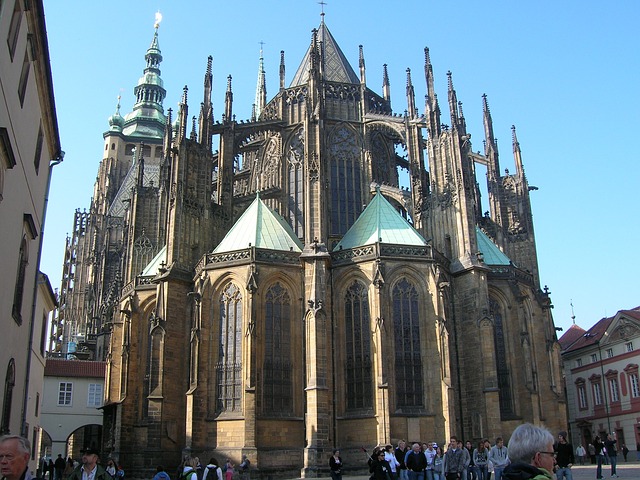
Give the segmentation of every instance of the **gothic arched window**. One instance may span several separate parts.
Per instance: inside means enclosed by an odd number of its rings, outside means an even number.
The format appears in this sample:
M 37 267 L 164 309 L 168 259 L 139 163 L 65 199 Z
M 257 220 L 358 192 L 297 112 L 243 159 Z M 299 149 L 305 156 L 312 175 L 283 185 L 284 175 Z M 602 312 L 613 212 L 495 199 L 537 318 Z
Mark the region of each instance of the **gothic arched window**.
M 242 360 L 242 298 L 239 288 L 231 282 L 223 291 L 220 300 L 220 320 L 218 362 L 216 366 L 217 376 L 217 412 L 241 412 Z
M 393 318 L 395 349 L 395 374 L 397 407 L 420 407 L 424 405 L 423 398 L 422 363 L 421 359 L 418 293 L 412 284 L 404 278 L 394 286 L 392 297 L 393 305 Z
M 332 134 L 329 148 L 331 165 L 331 177 L 330 181 L 331 197 L 331 234 L 343 235 L 353 224 L 360 213 L 363 205 L 361 176 L 360 153 L 360 147 L 358 146 L 355 133 L 345 126 L 341 126 Z
M 267 292 L 265 299 L 265 353 L 262 373 L 263 377 L 263 390 L 262 395 L 263 413 L 285 415 L 293 412 L 291 348 L 291 302 L 289 292 L 282 287 L 280 283 L 276 283 Z
M 11 358 L 8 365 L 6 372 L 4 392 L 2 417 L 0 427 L 0 434 L 4 435 L 10 433 L 10 425 L 13 389 L 15 385 L 15 362 L 13 358 Z
M 346 365 L 346 409 L 352 411 L 372 408 L 373 404 L 371 344 L 370 315 L 367 289 L 364 284 L 355 280 L 352 285 L 348 288 L 345 297 L 345 329 L 346 343 L 345 347 Z
M 509 361 L 507 353 L 503 320 L 503 313 L 500 305 L 495 299 L 490 298 L 489 304 L 494 323 L 494 346 L 497 374 L 499 394 L 500 410 L 501 418 L 506 419 L 514 416 L 513 400 L 509 367 Z
M 303 228 L 304 196 L 303 168 L 304 152 L 304 128 L 299 128 L 294 135 L 290 143 L 287 155 L 288 183 L 288 200 L 289 222 L 297 236 L 302 238 L 304 234 Z
M 148 374 L 149 386 L 149 395 L 153 396 L 162 395 L 162 354 L 164 339 L 164 332 L 161 327 L 157 327 L 152 330 L 149 339 L 149 370 Z

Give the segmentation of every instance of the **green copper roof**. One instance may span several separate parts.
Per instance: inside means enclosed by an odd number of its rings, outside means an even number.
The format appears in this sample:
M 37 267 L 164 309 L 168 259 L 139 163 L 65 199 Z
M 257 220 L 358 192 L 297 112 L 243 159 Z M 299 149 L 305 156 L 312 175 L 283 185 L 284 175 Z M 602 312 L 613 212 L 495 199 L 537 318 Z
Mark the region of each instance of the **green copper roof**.
M 488 236 L 477 227 L 476 228 L 476 232 L 479 250 L 484 255 L 484 262 L 488 265 L 512 265 L 511 261 Z
M 166 244 L 143 270 L 140 276 L 149 276 L 157 274 L 161 264 L 166 263 L 166 257 L 167 249 Z
M 257 196 L 256 198 L 234 225 L 218 246 L 214 249 L 213 253 L 220 253 L 243 249 L 253 246 L 265 249 L 302 252 L 303 245 L 283 218 L 274 212 Z
M 318 42 L 322 42 L 324 49 L 324 80 L 343 83 L 360 84 L 359 78 L 354 71 L 324 22 L 322 22 L 318 30 L 317 36 Z M 310 47 L 309 47 L 291 83 L 290 87 L 301 85 L 308 83 L 309 77 L 309 71 L 311 63 Z
M 410 245 L 426 245 L 425 239 L 402 217 L 382 194 L 378 192 L 353 225 L 333 250 L 353 248 L 378 242 L 383 243 Z

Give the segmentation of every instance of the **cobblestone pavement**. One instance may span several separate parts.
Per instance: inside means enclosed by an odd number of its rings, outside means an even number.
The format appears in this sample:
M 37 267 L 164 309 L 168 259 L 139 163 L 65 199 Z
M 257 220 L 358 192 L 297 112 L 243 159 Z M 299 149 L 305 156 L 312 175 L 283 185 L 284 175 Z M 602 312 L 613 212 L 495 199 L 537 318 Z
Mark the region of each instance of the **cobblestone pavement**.
M 617 473 L 619 478 L 623 480 L 640 480 L 640 462 L 634 461 L 633 462 L 629 461 L 628 463 L 622 462 L 617 464 Z M 586 465 L 584 466 L 574 466 L 572 469 L 573 480 L 596 480 L 596 465 Z M 611 477 L 610 465 L 603 465 L 602 473 L 604 479 L 609 480 Z M 365 476 L 343 476 L 343 480 L 369 480 L 369 475 Z

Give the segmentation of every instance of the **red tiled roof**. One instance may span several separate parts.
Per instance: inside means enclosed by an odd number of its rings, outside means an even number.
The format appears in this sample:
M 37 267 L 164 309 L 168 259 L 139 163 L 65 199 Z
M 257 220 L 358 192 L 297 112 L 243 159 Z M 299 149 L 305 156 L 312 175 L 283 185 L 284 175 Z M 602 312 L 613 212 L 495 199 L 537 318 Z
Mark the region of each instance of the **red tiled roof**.
M 621 310 L 620 313 L 640 321 L 640 306 L 630 310 Z
M 607 329 L 615 317 L 608 317 L 600 320 L 579 338 L 576 339 L 563 353 L 571 352 L 582 348 L 598 344 Z
M 562 336 L 558 341 L 561 347 L 562 351 L 564 351 L 585 334 L 585 330 L 579 326 L 574 323 Z
M 81 377 L 104 378 L 106 369 L 106 362 L 98 361 L 68 360 L 52 358 L 47 358 L 46 361 L 44 375 L 49 376 L 74 377 Z

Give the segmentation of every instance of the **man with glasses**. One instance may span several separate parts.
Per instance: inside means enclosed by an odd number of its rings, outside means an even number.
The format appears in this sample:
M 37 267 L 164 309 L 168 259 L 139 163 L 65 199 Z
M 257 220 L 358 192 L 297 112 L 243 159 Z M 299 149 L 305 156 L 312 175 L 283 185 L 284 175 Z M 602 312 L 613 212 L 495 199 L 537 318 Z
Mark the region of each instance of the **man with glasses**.
M 503 480 L 520 480 L 524 479 L 535 480 L 552 480 L 555 463 L 554 438 L 552 434 L 544 428 L 535 426 L 527 423 L 519 426 L 514 430 L 508 444 L 509 455 L 511 462 L 504 470 L 502 476 Z
M 28 469 L 28 464 L 30 457 L 30 442 L 26 439 L 17 435 L 5 435 L 0 438 L 0 468 L 1 476 L 6 480 L 32 480 L 31 472 Z

